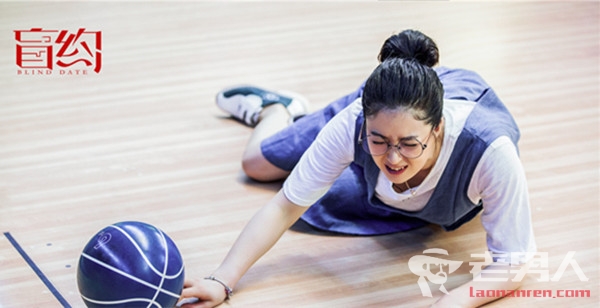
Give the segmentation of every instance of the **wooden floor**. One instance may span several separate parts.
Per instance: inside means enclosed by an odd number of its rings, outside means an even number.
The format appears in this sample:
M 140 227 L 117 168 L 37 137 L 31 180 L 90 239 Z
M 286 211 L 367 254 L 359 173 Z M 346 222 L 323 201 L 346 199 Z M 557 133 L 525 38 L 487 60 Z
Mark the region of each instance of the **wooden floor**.
M 513 113 L 522 130 L 521 156 L 529 182 L 534 229 L 539 251 L 548 253 L 548 272 L 552 278 L 570 250 L 588 281 L 581 281 L 572 265 L 567 267 L 559 281 L 526 280 L 523 290 L 590 290 L 590 298 L 507 298 L 488 306 L 495 307 L 599 307 L 599 75 L 599 2 L 414 2 L 396 1 L 283 3 L 282 2 L 178 2 L 0 3 L 0 232 L 0 307 L 61 307 L 57 294 L 71 307 L 83 307 L 75 279 L 78 259 L 86 242 L 99 230 L 117 221 L 136 220 L 157 225 L 175 240 L 185 259 L 187 275 L 199 277 L 212 273 L 250 216 L 273 195 L 281 183 L 259 184 L 246 179 L 240 169 L 240 157 L 251 130 L 227 118 L 214 104 L 214 95 L 223 87 L 239 83 L 252 83 L 269 88 L 295 90 L 310 98 L 313 110 L 355 89 L 375 67 L 377 51 L 386 37 L 405 28 L 421 29 L 440 44 L 442 65 L 468 68 L 479 72 L 495 89 Z M 468 262 L 482 261 L 470 255 L 485 252 L 485 234 L 478 219 L 449 234 L 433 226 L 402 234 L 373 237 L 335 236 L 290 230 L 272 250 L 251 269 L 238 286 L 235 296 L 225 307 L 427 307 L 443 294 L 432 286 L 433 298 L 423 296 L 406 262 L 430 247 L 448 250 L 450 259 L 464 262 L 445 285 L 448 290 L 472 279 Z M 102 32 L 102 66 L 99 75 L 91 71 L 85 76 L 17 75 L 14 31 L 35 28 L 75 31 L 80 28 Z M 46 286 L 30 265 L 36 265 L 55 289 Z M 29 264 L 17 250 L 17 245 L 31 258 Z

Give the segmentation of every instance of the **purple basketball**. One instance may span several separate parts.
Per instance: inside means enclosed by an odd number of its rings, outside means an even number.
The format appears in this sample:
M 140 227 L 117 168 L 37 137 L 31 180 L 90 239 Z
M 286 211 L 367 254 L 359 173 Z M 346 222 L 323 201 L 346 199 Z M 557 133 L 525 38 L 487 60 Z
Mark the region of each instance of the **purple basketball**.
M 175 306 L 183 288 L 184 278 L 184 266 L 182 258 L 175 244 L 166 234 L 156 227 L 142 222 L 129 221 L 116 223 L 101 230 L 87 243 L 80 257 L 77 274 L 78 285 L 81 296 L 87 307 L 130 307 L 169 308 Z

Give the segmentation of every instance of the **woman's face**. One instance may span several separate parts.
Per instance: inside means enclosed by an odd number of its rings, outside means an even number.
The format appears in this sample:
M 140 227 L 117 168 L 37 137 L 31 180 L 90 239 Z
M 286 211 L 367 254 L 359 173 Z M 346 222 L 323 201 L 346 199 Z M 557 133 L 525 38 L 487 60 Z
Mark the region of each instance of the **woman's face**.
M 378 156 L 374 155 L 372 157 L 375 163 L 379 168 L 392 183 L 400 184 L 406 182 L 423 170 L 428 172 L 433 166 L 437 158 L 434 134 L 438 134 L 440 125 L 434 131 L 431 125 L 425 123 L 424 121 L 416 120 L 409 110 L 401 109 L 397 110 L 383 110 L 374 115 L 367 117 L 365 128 L 369 145 L 386 143 L 392 145 L 386 153 Z M 419 157 L 415 158 L 408 158 L 402 155 L 394 146 L 407 147 L 421 147 L 417 141 L 427 146 Z

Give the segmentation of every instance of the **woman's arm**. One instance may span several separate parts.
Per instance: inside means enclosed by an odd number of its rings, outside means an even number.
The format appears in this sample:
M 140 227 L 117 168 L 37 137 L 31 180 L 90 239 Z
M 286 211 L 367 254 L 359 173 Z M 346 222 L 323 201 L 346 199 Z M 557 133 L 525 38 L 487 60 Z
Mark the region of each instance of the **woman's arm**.
M 276 196 L 256 213 L 245 227 L 222 263 L 212 275 L 230 287 L 233 288 L 250 267 L 274 245 L 288 228 L 306 211 L 307 207 L 295 205 L 286 198 L 281 190 Z M 185 282 L 182 298 L 198 298 L 199 302 L 192 305 L 186 305 L 182 307 L 215 307 L 225 300 L 226 294 L 222 285 L 216 281 L 203 279 L 189 280 Z
M 357 100 L 330 120 L 304 154 L 285 182 L 281 191 L 251 219 L 220 266 L 212 275 L 230 287 L 233 288 L 245 272 L 264 254 L 268 251 L 288 228 L 314 203 L 323 196 L 343 171 L 352 162 L 354 155 L 354 131 L 356 118 L 361 110 L 360 100 Z M 217 281 L 201 279 L 191 280 L 185 282 L 182 298 L 199 298 L 200 302 L 193 305 L 186 305 L 182 307 L 213 307 L 221 303 L 225 298 L 226 294 L 222 285 Z
M 487 236 L 487 242 L 488 250 L 494 254 L 510 256 L 499 262 L 494 262 L 486 267 L 485 271 L 474 276 L 473 280 L 466 283 L 451 291 L 437 302 L 433 307 L 477 307 L 497 299 L 493 297 L 472 297 L 472 290 L 514 290 L 522 286 L 520 281 L 513 282 L 514 273 L 528 264 L 528 256 L 536 250 L 531 218 L 531 214 L 526 177 L 515 147 L 507 138 L 498 138 L 486 151 L 475 171 L 469 189 L 469 195 L 482 200 L 484 210 L 480 217 Z M 488 281 L 494 277 L 499 281 Z

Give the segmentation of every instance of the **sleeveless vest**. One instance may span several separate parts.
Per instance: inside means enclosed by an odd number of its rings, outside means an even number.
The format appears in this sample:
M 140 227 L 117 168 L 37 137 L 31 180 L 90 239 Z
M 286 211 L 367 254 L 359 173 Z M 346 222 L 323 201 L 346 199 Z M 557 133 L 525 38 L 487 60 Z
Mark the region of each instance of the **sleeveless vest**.
M 367 235 L 382 234 L 403 231 L 422 226 L 428 223 L 438 224 L 448 231 L 453 230 L 475 217 L 482 209 L 482 203 L 473 204 L 468 197 L 467 192 L 473 173 L 483 154 L 492 142 L 501 136 L 508 136 L 516 146 L 520 136 L 518 128 L 511 114 L 489 86 L 474 72 L 459 69 L 437 68 L 436 70 L 444 86 L 444 99 L 468 100 L 476 103 L 466 120 L 465 125 L 456 142 L 454 149 L 430 199 L 421 211 L 406 211 L 386 205 L 375 196 L 375 188 L 380 170 L 375 164 L 371 156 L 363 151 L 357 141 L 355 145 L 355 154 L 354 161 L 334 184 L 328 193 L 307 211 L 302 218 L 310 224 L 320 229 L 350 234 Z M 364 121 L 364 117 L 361 113 L 355 123 L 355 140 L 358 140 L 361 125 Z

